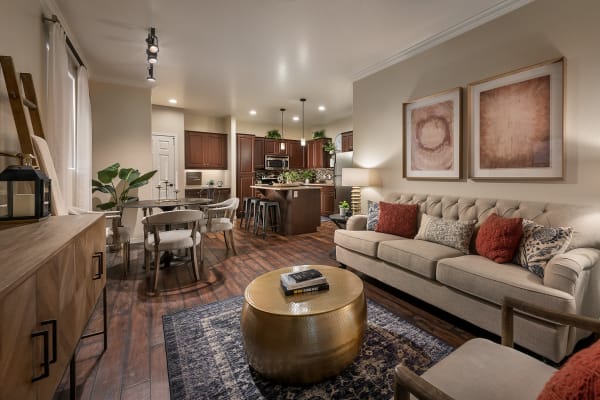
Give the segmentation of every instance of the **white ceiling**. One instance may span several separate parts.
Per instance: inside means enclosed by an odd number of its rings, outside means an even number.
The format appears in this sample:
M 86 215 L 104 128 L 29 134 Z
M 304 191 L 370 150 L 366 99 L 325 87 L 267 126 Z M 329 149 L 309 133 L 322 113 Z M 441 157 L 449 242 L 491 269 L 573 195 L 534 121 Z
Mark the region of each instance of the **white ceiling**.
M 157 78 L 152 95 L 152 104 L 169 105 L 168 99 L 177 98 L 178 106 L 210 116 L 234 115 L 239 119 L 268 123 L 280 123 L 280 107 L 288 108 L 287 118 L 300 114 L 300 97 L 306 97 L 306 121 L 312 125 L 326 123 L 352 115 L 352 81 L 407 57 L 421 49 L 433 45 L 518 7 L 531 0 L 175 0 L 106 0 L 100 1 L 56 0 L 94 78 L 136 85 L 152 85 L 146 82 L 146 37 L 150 26 L 156 26 L 160 47 L 155 73 Z M 320 114 L 315 108 L 323 103 L 328 109 Z M 254 108 L 258 114 L 252 118 L 247 112 Z

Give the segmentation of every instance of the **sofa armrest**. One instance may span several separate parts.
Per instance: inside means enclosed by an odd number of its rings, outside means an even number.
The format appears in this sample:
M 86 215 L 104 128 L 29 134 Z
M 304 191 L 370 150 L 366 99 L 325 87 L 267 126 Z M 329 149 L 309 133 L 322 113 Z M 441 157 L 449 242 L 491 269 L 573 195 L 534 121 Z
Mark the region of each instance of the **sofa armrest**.
M 544 270 L 544 277 L 543 281 L 544 285 L 574 295 L 579 277 L 583 271 L 590 269 L 600 260 L 600 251 L 589 248 L 577 248 L 554 257 L 549 261 Z
M 410 400 L 410 394 L 413 394 L 421 400 L 451 400 L 453 399 L 427 381 L 413 372 L 402 364 L 398 364 L 395 368 L 394 373 L 394 400 Z
M 346 227 L 347 230 L 355 231 L 360 230 L 366 230 L 367 219 L 367 215 L 353 215 L 347 220 Z

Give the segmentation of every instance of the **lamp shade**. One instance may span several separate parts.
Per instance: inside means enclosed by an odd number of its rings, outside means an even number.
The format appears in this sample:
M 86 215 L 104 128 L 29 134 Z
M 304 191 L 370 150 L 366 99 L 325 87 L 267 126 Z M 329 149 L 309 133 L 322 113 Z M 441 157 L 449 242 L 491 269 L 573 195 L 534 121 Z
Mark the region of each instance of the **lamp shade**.
M 369 186 L 374 184 L 373 170 L 369 169 L 359 168 L 342 168 L 342 185 L 345 186 L 360 187 Z

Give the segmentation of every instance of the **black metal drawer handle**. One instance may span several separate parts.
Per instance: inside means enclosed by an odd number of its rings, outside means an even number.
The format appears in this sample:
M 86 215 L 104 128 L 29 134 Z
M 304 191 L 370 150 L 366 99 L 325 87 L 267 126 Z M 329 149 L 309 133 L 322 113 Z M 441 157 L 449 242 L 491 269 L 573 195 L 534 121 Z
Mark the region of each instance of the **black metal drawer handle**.
M 34 382 L 48 377 L 49 375 L 50 364 L 49 359 L 49 347 L 48 349 L 49 340 L 48 336 L 49 332 L 46 330 L 42 331 L 37 331 L 32 333 L 31 336 L 33 338 L 40 336 L 44 337 L 43 338 L 43 361 L 42 365 L 44 370 L 41 375 L 32 377 L 32 382 Z
M 49 361 L 49 364 L 55 363 L 57 360 L 57 320 L 53 319 L 55 320 L 51 320 L 43 321 L 39 324 L 44 325 L 48 325 L 48 324 L 52 325 L 52 356 Z
M 104 254 L 103 252 L 97 252 L 91 257 L 93 258 L 97 258 L 98 260 L 98 272 L 93 275 L 92 280 L 96 280 L 101 279 L 104 272 L 103 264 L 104 264 L 103 260 Z

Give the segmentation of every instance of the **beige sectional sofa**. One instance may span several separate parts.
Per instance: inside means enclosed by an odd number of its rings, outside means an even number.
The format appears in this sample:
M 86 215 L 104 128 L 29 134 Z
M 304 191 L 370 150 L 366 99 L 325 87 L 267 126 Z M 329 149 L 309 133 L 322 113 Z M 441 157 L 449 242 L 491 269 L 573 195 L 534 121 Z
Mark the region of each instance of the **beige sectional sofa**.
M 574 228 L 574 236 L 568 251 L 553 258 L 546 267 L 543 279 L 523 267 L 513 264 L 499 264 L 476 254 L 473 245 L 471 254 L 466 255 L 455 249 L 435 243 L 398 237 L 393 235 L 366 230 L 366 215 L 356 215 L 349 219 L 346 230 L 337 230 L 334 237 L 337 261 L 496 334 L 500 333 L 500 304 L 506 295 L 558 311 L 574 313 L 599 318 L 600 312 L 600 210 L 584 207 L 512 200 L 481 199 L 428 195 L 393 193 L 383 199 L 388 202 L 419 204 L 421 213 L 456 220 L 477 220 L 477 226 L 493 213 L 506 217 L 521 217 L 546 226 L 569 226 Z M 586 336 L 587 332 L 566 326 L 558 325 L 526 315 L 518 315 L 515 319 L 515 342 L 536 353 L 557 362 L 572 352 L 576 342 Z

